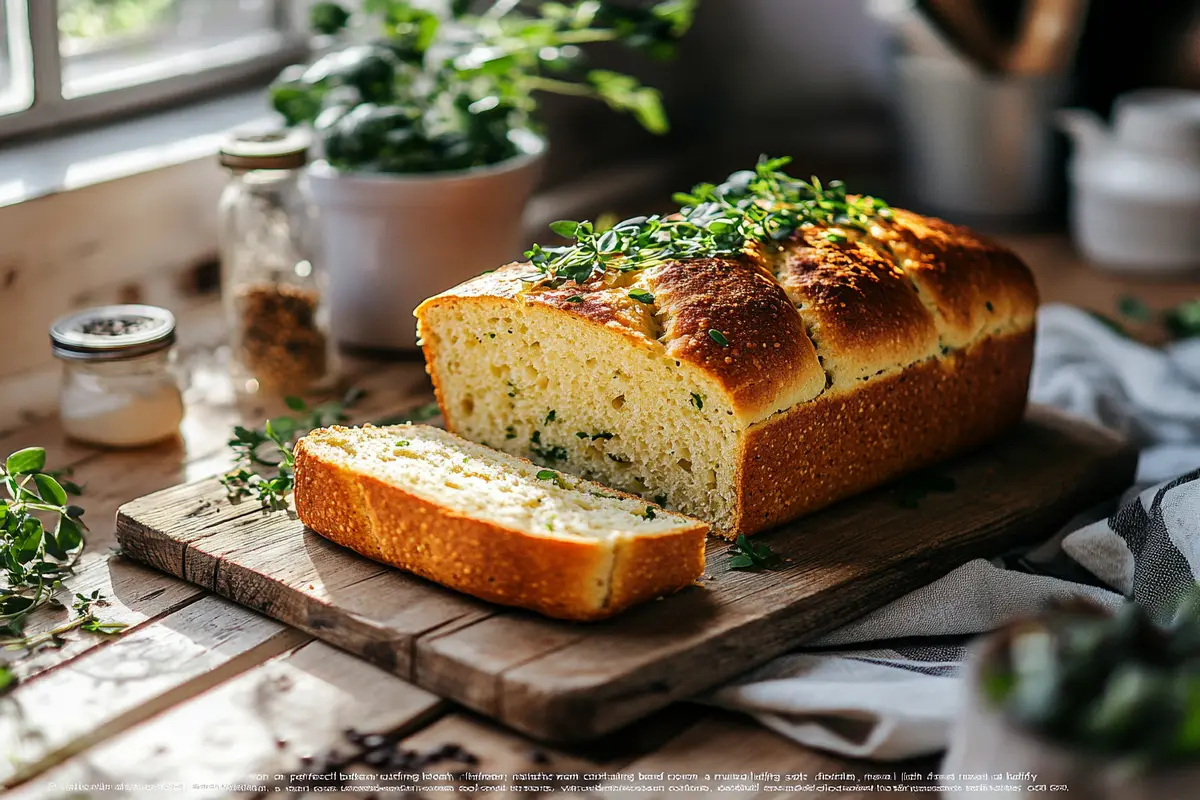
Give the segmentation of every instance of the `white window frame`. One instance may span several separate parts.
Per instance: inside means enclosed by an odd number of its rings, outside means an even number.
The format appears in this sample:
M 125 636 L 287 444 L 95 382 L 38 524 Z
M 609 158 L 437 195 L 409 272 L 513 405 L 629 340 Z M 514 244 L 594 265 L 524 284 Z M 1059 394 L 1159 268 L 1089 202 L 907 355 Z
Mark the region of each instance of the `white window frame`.
M 22 68 L 32 64 L 32 101 L 29 106 L 0 115 L 0 140 L 46 131 L 81 122 L 103 120 L 162 105 L 168 105 L 230 85 L 245 83 L 257 77 L 267 78 L 284 66 L 304 60 L 308 56 L 310 39 L 296 10 L 307 5 L 289 0 L 269 0 L 275 29 L 238 38 L 227 47 L 218 45 L 199 53 L 188 53 L 147 64 L 143 80 L 70 97 L 64 97 L 58 26 L 58 0 L 0 0 L 5 6 L 9 29 L 19 29 L 23 19 L 28 22 L 28 50 L 22 54 L 20 37 L 9 36 L 18 45 L 12 52 L 14 81 L 26 80 Z M 24 65 L 17 59 L 24 55 Z

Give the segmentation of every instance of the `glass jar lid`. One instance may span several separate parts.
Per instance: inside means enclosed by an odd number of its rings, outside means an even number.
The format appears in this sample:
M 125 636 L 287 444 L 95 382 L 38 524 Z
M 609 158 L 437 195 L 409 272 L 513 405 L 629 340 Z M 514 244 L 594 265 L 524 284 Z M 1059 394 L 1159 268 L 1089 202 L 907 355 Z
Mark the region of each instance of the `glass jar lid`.
M 128 359 L 156 352 L 171 346 L 175 340 L 175 318 L 168 310 L 154 306 L 131 304 L 103 306 L 87 309 L 61 317 L 50 326 L 50 337 L 54 355 L 60 358 L 105 361 Z
M 311 138 L 304 130 L 296 130 L 249 134 L 235 134 L 224 142 L 220 149 L 220 163 L 226 167 L 238 170 L 265 170 L 298 169 L 306 164 Z

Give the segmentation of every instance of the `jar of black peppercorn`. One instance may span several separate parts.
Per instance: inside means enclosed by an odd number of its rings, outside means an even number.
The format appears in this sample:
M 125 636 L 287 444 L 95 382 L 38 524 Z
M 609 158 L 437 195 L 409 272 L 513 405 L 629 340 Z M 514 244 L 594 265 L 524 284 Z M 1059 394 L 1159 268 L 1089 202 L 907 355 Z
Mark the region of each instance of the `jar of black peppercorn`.
M 223 302 L 229 328 L 235 388 L 242 394 L 293 395 L 332 387 L 337 377 L 335 344 L 329 332 L 329 315 L 325 300 L 325 277 L 321 269 L 318 225 L 302 171 L 307 161 L 308 137 L 300 131 L 233 137 L 220 150 L 221 164 L 230 170 L 230 180 L 220 199 L 219 228 Z

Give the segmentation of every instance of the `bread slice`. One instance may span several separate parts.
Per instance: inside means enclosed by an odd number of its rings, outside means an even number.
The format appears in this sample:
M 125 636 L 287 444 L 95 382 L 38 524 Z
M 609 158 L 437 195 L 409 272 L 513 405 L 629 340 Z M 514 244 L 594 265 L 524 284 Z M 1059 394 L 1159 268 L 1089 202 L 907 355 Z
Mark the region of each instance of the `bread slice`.
M 620 492 L 465 440 L 435 427 L 411 425 L 351 428 L 337 426 L 315 430 L 300 440 L 295 447 L 295 505 L 301 521 L 317 533 L 372 559 L 408 570 L 445 586 L 500 604 L 525 607 L 553 617 L 577 620 L 604 619 L 632 605 L 691 585 L 703 573 L 706 524 Z

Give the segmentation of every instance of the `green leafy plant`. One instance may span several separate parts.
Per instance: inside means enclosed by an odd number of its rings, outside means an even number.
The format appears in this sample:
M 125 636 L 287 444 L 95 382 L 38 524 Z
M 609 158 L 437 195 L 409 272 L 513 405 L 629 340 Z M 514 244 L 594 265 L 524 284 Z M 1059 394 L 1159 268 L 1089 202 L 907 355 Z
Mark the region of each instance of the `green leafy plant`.
M 662 134 L 668 127 L 659 92 L 626 75 L 586 67 L 582 45 L 616 41 L 661 59 L 673 55 L 677 43 L 691 25 L 696 0 L 663 0 L 647 7 L 622 7 L 608 0 L 539 3 L 530 11 L 522 0 L 497 0 L 479 14 L 462 0 L 363 0 L 361 11 L 351 12 L 338 3 L 322 2 L 312 7 L 310 21 L 316 33 L 337 37 L 345 30 L 377 25 L 383 36 L 372 43 L 350 45 L 325 55 L 311 65 L 285 69 L 270 89 L 272 104 L 289 125 L 312 125 L 328 162 L 337 169 L 394 173 L 417 173 L 460 169 L 496 163 L 523 152 L 523 143 L 537 127 L 535 93 L 549 92 L 594 98 L 635 117 L 647 130 Z
M 124 624 L 100 622 L 91 611 L 91 605 L 105 603 L 97 590 L 87 599 L 87 609 L 76 608 L 76 619 L 44 633 L 25 637 L 25 625 L 30 615 L 39 608 L 61 604 L 57 599 L 64 579 L 71 574 L 84 549 L 86 526 L 82 520 L 84 509 L 70 502 L 70 495 L 78 493 L 79 487 L 70 482 L 60 483 L 55 472 L 45 470 L 46 454 L 42 447 L 29 447 L 10 454 L 0 469 L 0 479 L 7 497 L 0 501 L 0 566 L 4 571 L 3 584 L 0 588 L 0 644 L 8 648 L 30 648 L 46 643 L 60 643 L 62 634 L 77 627 L 99 633 L 114 633 L 124 628 Z M 9 685 L 4 673 L 0 675 L 0 684 Z
M 768 569 L 773 567 L 779 562 L 779 557 L 766 543 L 750 541 L 744 534 L 739 535 L 728 551 L 731 557 L 728 563 L 731 569 L 748 570 Z
M 722 185 L 698 184 L 689 192 L 674 195 L 681 208 L 671 214 L 629 218 L 602 232 L 589 221 L 560 220 L 551 224 L 551 231 L 573 242 L 563 246 L 534 245 L 525 255 L 536 271 L 521 278 L 533 284 L 556 287 L 569 280 L 580 284 L 609 270 L 620 272 L 639 270 L 669 261 L 718 256 L 735 257 L 752 248 L 776 248 L 802 227 L 816 225 L 827 228 L 824 236 L 834 244 L 847 241 L 846 230 L 866 231 L 876 218 L 890 218 L 891 210 L 884 202 L 869 196 L 851 197 L 840 180 L 823 184 L 816 178 L 803 182 L 781 171 L 791 160 L 762 158 L 753 170 L 736 171 Z M 721 348 L 730 345 L 726 335 L 715 328 L 707 333 Z
M 362 392 L 353 388 L 341 399 L 324 403 L 311 408 L 301 397 L 286 397 L 285 403 L 295 416 L 284 415 L 268 419 L 260 430 L 237 425 L 228 444 L 236 456 L 234 468 L 220 479 L 230 500 L 235 502 L 254 496 L 264 508 L 270 510 L 284 510 L 287 506 L 287 497 L 293 487 L 293 448 L 296 441 L 310 430 L 347 421 L 346 410 L 361 398 Z
M 1110 617 L 1094 609 L 1059 609 L 1011 628 L 997 657 L 985 663 L 981 688 L 987 698 L 1020 725 L 1047 737 L 1091 753 L 1145 767 L 1200 759 L 1200 618 L 1194 593 L 1184 603 L 1172 624 L 1163 628 L 1153 623 L 1141 606 L 1131 602 Z

